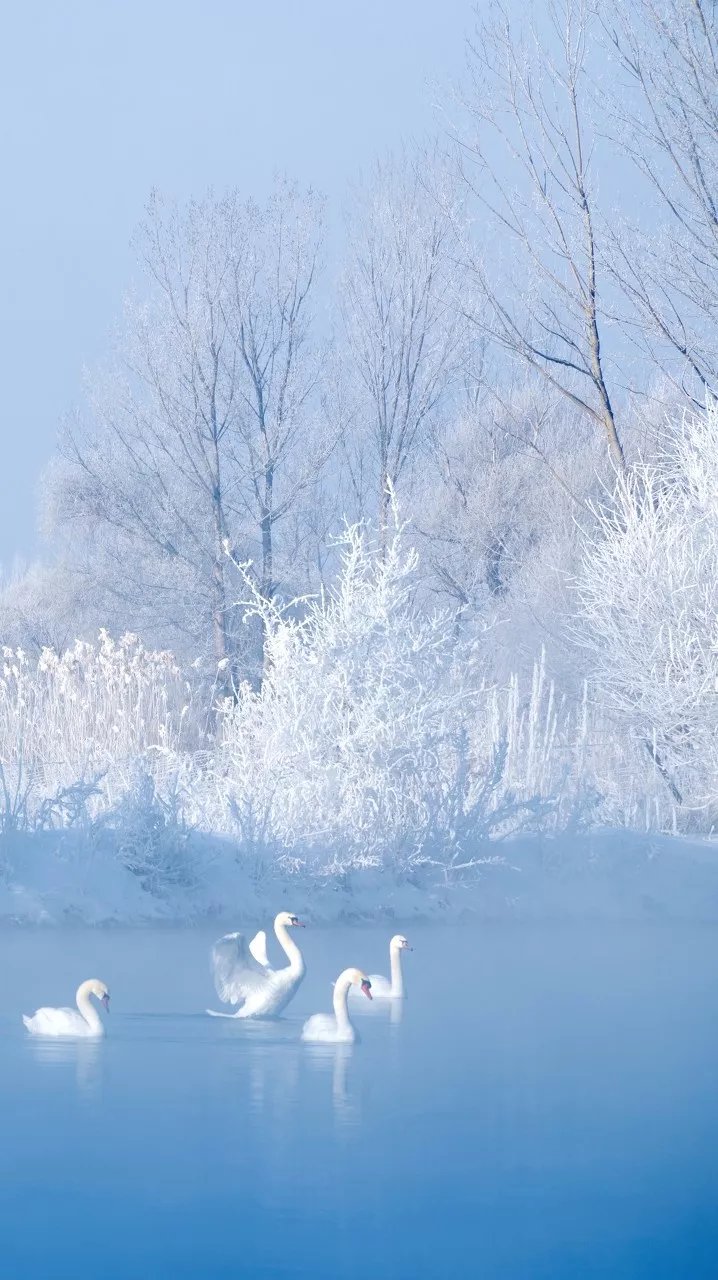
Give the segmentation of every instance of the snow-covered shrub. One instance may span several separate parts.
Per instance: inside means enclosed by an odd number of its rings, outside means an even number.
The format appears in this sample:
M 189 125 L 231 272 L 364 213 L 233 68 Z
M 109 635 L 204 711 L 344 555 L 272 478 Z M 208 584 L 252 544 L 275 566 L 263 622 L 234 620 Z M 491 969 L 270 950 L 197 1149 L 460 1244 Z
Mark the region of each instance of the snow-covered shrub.
M 575 831 L 597 825 L 625 827 L 641 830 L 666 830 L 674 827 L 674 804 L 638 742 L 618 731 L 615 722 L 586 681 L 578 697 L 555 684 L 547 674 L 544 654 L 535 663 L 529 683 L 511 675 L 506 685 L 494 688 L 489 703 L 488 729 L 492 740 L 505 740 L 507 745 L 504 786 L 509 794 L 525 798 L 538 797 L 551 800 L 549 815 L 542 818 L 540 828 L 555 831 Z
M 261 901 L 292 875 L 351 896 L 363 869 L 367 886 L 381 873 L 411 881 L 411 892 L 495 860 L 492 842 L 520 831 L 572 832 L 601 823 L 655 829 L 671 828 L 673 803 L 638 735 L 621 734 L 587 684 L 579 698 L 554 686 L 541 655 L 531 677 L 489 681 L 483 635 L 472 641 L 452 610 L 429 613 L 420 603 L 416 554 L 400 527 L 385 546 L 374 542 L 369 526 L 348 527 L 339 547 L 341 566 L 334 586 L 319 597 L 284 605 L 261 596 L 247 568 L 245 616 L 263 627 L 267 662 L 260 689 L 245 685 L 214 710 L 195 697 L 171 655 L 147 651 L 133 635 L 115 643 L 104 633 L 97 645 L 79 644 L 61 656 L 46 650 L 33 662 L 22 652 L 5 650 L 0 690 L 0 890 L 13 897 L 26 881 L 17 850 L 41 851 L 46 863 L 32 873 L 62 896 L 67 875 L 70 908 L 82 897 L 86 874 L 126 900 L 166 915 L 220 909 L 239 894 Z
M 165 776 L 162 786 L 138 765 L 130 786 L 116 805 L 98 815 L 95 825 L 98 831 L 103 827 L 111 827 L 115 833 L 115 856 L 133 875 L 137 876 L 144 890 L 158 898 L 171 894 L 178 888 L 193 888 L 196 882 L 196 875 L 189 852 L 190 830 L 183 820 L 182 803 L 178 779 Z
M 23 650 L 4 647 L 0 672 L 0 813 L 4 829 L 32 826 L 65 825 L 118 801 L 131 785 L 136 760 L 143 758 L 151 770 L 154 756 L 161 771 L 163 756 L 177 752 L 191 738 L 188 685 L 170 654 L 148 651 L 135 636 L 128 634 L 115 643 L 104 631 L 95 645 L 80 641 L 60 655 L 46 648 L 37 659 L 30 659 Z
M 215 785 L 217 799 L 227 807 L 241 840 L 281 858 L 314 855 L 328 872 L 364 865 L 390 865 L 403 870 L 423 861 L 464 862 L 481 839 L 538 819 L 551 807 L 549 791 L 538 797 L 532 788 L 538 774 L 508 788 L 505 778 L 509 757 L 516 778 L 519 772 L 507 722 L 502 721 L 496 692 L 484 687 L 473 652 L 459 638 L 452 611 L 422 612 L 415 605 L 417 555 L 399 529 L 385 548 L 373 543 L 367 526 L 348 527 L 342 542 L 341 571 L 334 587 L 299 611 L 254 596 L 248 611 L 260 614 L 265 633 L 267 665 L 261 691 L 242 686 L 236 704 L 227 704 L 221 717 Z
M 586 548 L 579 586 L 583 621 L 583 638 L 592 655 L 602 699 L 621 725 L 643 744 L 679 804 L 705 811 L 702 821 L 709 824 L 718 804 L 718 406 L 711 402 L 704 413 L 688 414 L 666 431 L 662 449 L 650 462 L 636 465 L 618 485 L 613 501 L 598 513 L 598 528 Z

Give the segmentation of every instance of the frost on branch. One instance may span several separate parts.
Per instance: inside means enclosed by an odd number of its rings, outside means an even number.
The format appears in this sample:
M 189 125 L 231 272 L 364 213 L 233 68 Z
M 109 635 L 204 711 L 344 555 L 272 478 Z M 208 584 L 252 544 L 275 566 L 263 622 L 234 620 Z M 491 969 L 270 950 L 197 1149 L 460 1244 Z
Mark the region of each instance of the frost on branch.
M 712 401 L 704 413 L 686 415 L 667 431 L 662 450 L 654 461 L 636 466 L 619 485 L 614 502 L 599 513 L 597 534 L 586 548 L 580 584 L 584 640 L 592 653 L 602 697 L 621 723 L 644 742 L 676 799 L 693 809 L 704 809 L 703 823 L 718 806 L 718 407 Z

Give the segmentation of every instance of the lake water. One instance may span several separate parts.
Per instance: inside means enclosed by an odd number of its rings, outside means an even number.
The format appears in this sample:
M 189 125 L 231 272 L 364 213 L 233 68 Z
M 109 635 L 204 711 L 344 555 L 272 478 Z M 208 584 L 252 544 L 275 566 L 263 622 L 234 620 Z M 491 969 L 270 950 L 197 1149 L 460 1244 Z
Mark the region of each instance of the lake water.
M 478 1277 L 483 1280 L 698 1279 L 718 1276 L 718 931 L 708 928 L 512 925 L 413 928 L 409 932 L 415 951 L 406 957 L 409 996 L 398 1020 L 365 1000 L 358 1045 L 338 1049 L 299 1042 L 303 1017 L 331 1007 L 331 981 L 347 964 L 387 972 L 387 928 L 307 929 L 302 936 L 310 972 L 286 1016 L 275 1023 L 223 1022 L 204 1016 L 205 1005 L 216 1005 L 206 957 L 215 930 L 12 931 L 0 933 L 0 1273 L 9 1280 L 153 1280 L 314 1277 L 323 1280 L 413 1280 Z M 113 996 L 107 1036 L 102 1042 L 32 1041 L 19 1017 L 43 1003 L 68 1004 L 78 982 L 92 975 L 107 981 Z

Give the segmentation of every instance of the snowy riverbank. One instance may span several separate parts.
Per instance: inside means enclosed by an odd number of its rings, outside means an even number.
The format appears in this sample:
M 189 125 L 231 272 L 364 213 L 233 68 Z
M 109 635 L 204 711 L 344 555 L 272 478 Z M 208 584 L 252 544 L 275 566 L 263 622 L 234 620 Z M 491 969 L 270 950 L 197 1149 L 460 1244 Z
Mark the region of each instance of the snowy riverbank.
M 599 830 L 579 835 L 523 836 L 475 849 L 477 864 L 462 882 L 448 882 L 443 869 L 424 865 L 405 878 L 370 868 L 339 875 L 295 873 L 257 875 L 256 868 L 227 841 L 194 833 L 187 836 L 185 874 L 173 883 L 164 875 L 156 884 L 131 872 L 118 856 L 109 830 L 101 843 L 83 840 L 80 832 L 6 835 L 0 839 L 0 922 L 22 924 L 186 922 L 207 919 L 250 922 L 263 920 L 284 902 L 313 921 L 329 923 L 337 920 L 503 918 L 682 919 L 718 922 L 718 842 L 615 830 Z

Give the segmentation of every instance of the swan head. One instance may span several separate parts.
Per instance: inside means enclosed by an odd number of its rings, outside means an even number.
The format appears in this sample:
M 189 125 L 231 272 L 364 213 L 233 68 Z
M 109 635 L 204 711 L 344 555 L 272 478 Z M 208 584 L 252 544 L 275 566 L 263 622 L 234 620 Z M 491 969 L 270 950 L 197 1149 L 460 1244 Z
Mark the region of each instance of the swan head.
M 371 987 L 371 982 L 367 976 L 363 971 L 356 969 L 351 969 L 347 971 L 347 976 L 352 985 L 358 985 L 365 996 L 372 1000 Z
M 396 935 L 391 939 L 390 948 L 394 950 L 407 949 L 411 951 L 413 949 L 410 945 L 406 937 L 402 935 Z
M 95 996 L 102 1004 L 106 1011 L 109 1012 L 109 1006 L 110 996 L 109 991 L 105 983 L 97 979 L 92 979 L 82 984 L 78 992 L 78 997 L 81 993 Z
M 275 919 L 275 928 L 281 925 L 285 927 L 305 927 L 304 922 L 300 921 L 296 915 L 290 912 L 285 911 L 279 913 Z

